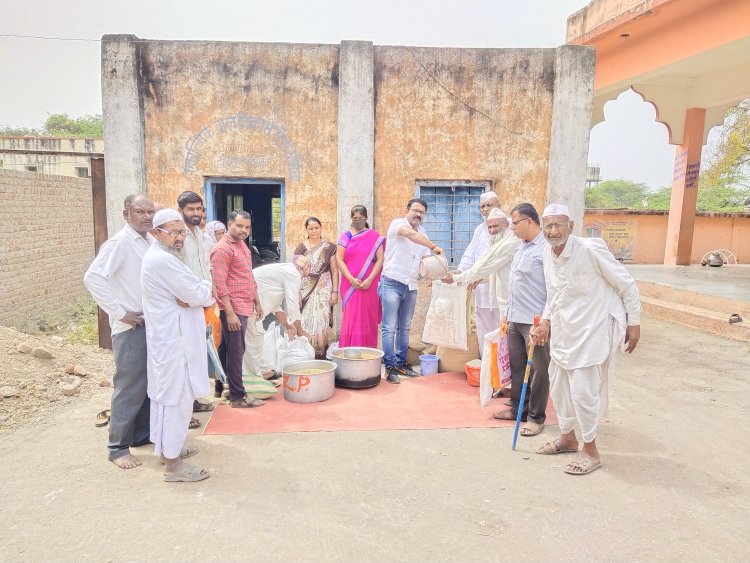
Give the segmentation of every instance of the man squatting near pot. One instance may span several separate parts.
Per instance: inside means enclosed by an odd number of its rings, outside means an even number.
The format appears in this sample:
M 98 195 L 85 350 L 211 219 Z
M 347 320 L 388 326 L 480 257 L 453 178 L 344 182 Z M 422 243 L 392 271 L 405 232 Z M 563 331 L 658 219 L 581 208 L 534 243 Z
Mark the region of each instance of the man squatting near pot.
M 545 209 L 542 218 L 542 228 L 549 245 L 544 254 L 544 268 L 547 293 L 547 300 L 540 325 L 532 329 L 533 340 L 542 344 L 551 336 L 550 390 L 559 421 L 561 436 L 539 448 L 536 453 L 547 455 L 579 451 L 574 429 L 576 421 L 580 427 L 584 445 L 576 458 L 565 466 L 564 472 L 575 475 L 589 474 L 601 466 L 601 459 L 595 443 L 598 422 L 606 413 L 615 364 L 615 354 L 621 346 L 630 354 L 635 348 L 640 337 L 640 320 L 641 304 L 636 283 L 625 267 L 614 258 L 603 240 L 596 238 L 583 238 L 571 235 L 574 225 L 567 206 L 553 203 Z

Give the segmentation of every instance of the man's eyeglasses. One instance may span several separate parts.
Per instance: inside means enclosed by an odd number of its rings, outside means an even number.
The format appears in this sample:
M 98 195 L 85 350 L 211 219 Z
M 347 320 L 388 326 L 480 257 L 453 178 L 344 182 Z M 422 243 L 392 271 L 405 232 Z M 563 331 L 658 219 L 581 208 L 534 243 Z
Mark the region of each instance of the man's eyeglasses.
M 561 231 L 567 228 L 569 224 L 566 222 L 562 222 L 558 223 L 554 222 L 552 223 L 546 224 L 542 227 L 544 231 L 551 231 L 553 227 L 556 227 L 558 231 Z
M 175 238 L 181 235 L 182 236 L 187 236 L 188 232 L 190 232 L 186 229 L 178 230 L 167 230 L 157 227 L 157 230 L 161 231 L 165 233 L 169 236 L 173 238 Z
M 529 219 L 530 219 L 529 217 L 525 217 L 516 221 L 512 221 L 511 223 L 513 227 L 517 226 L 520 223 Z

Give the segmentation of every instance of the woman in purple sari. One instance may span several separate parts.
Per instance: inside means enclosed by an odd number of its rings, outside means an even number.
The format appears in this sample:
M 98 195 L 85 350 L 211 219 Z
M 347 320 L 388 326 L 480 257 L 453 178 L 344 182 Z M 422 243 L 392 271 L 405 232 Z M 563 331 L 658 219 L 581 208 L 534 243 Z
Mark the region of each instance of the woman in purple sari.
M 343 312 L 339 342 L 340 347 L 355 346 L 377 348 L 378 325 L 381 319 L 381 307 L 377 290 L 384 259 L 385 238 L 376 231 L 368 227 L 366 207 L 357 204 L 351 211 L 352 227 L 342 234 L 339 240 L 336 255 L 341 275 L 340 291 Z

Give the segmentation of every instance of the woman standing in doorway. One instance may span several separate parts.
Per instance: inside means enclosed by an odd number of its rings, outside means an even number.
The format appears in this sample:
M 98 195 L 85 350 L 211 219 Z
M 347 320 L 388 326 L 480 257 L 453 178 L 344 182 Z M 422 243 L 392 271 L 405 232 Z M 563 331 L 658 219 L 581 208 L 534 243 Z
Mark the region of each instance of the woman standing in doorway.
M 352 220 L 351 228 L 343 233 L 339 239 L 336 255 L 341 274 L 342 320 L 339 347 L 356 346 L 376 348 L 378 329 L 382 314 L 377 288 L 384 260 L 385 238 L 373 229 L 369 229 L 367 209 L 361 205 L 357 205 L 352 208 L 350 215 Z
M 300 300 L 303 328 L 309 335 L 311 344 L 315 350 L 317 359 L 324 359 L 328 345 L 332 307 L 338 302 L 339 294 L 339 282 L 338 267 L 335 254 L 336 246 L 322 238 L 322 225 L 320 220 L 314 217 L 309 217 L 305 222 L 305 227 L 307 234 L 307 240 L 299 245 L 295 250 L 294 255 L 305 255 L 311 262 L 310 274 L 303 279 L 300 294 Z

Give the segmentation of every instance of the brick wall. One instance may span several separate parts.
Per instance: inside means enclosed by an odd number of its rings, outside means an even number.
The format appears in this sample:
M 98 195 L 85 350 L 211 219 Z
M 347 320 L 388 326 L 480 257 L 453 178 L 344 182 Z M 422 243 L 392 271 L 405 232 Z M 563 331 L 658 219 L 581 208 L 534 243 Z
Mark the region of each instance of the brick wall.
M 88 179 L 5 170 L 0 170 L 0 324 L 20 327 L 43 319 L 56 320 L 71 312 L 75 299 L 87 294 L 81 278 L 94 256 L 91 183 Z

